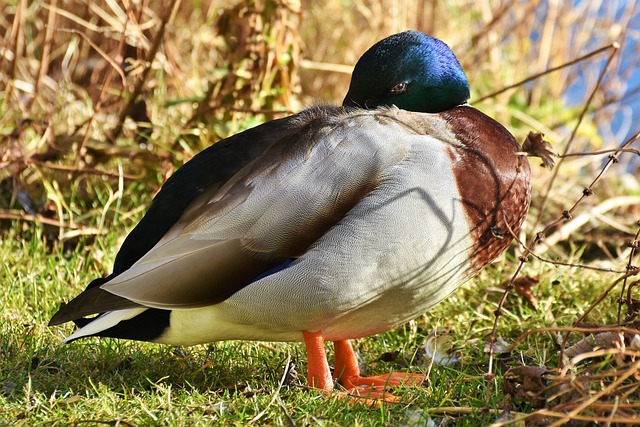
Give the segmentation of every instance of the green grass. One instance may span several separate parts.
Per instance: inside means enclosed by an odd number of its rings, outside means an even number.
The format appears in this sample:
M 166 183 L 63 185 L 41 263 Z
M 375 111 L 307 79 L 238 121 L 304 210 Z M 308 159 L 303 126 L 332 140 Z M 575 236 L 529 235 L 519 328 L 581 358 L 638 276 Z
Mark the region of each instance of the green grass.
M 357 341 L 355 345 L 360 352 L 370 373 L 381 373 L 396 369 L 429 373 L 429 387 L 404 387 L 396 393 L 402 397 L 401 404 L 370 408 L 344 399 L 328 398 L 305 386 L 306 360 L 304 346 L 300 344 L 240 342 L 224 342 L 184 349 L 188 357 L 177 356 L 171 347 L 137 342 L 92 338 L 65 345 L 59 342 L 72 331 L 72 326 L 46 327 L 48 320 L 61 302 L 77 294 L 90 279 L 104 272 L 114 258 L 116 249 L 131 219 L 113 223 L 108 234 L 81 240 L 74 246 L 49 243 L 42 225 L 16 222 L 2 237 L 0 256 L 4 261 L 0 278 L 6 289 L 1 295 L 0 334 L 0 424 L 45 425 L 71 425 L 95 420 L 102 422 L 120 421 L 131 425 L 245 425 L 253 420 L 258 425 L 290 425 L 289 418 L 297 425 L 417 425 L 429 416 L 429 412 L 444 407 L 470 408 L 471 414 L 453 414 L 457 425 L 481 425 L 493 421 L 498 415 L 493 412 L 483 413 L 487 383 L 484 377 L 488 360 L 484 347 L 493 322 L 493 313 L 501 293 L 498 286 L 507 279 L 515 263 L 504 259 L 465 286 L 433 311 L 400 329 Z M 497 335 L 511 342 L 524 332 L 536 327 L 568 324 L 589 304 L 580 295 L 597 295 L 607 283 L 600 280 L 575 279 L 567 272 L 547 269 L 536 292 L 540 297 L 540 309 L 536 312 L 518 295 L 508 297 Z M 547 334 L 537 334 L 528 339 L 513 352 L 498 359 L 496 378 L 491 384 L 489 408 L 498 411 L 506 404 L 501 385 L 501 373 L 505 368 L 522 365 L 553 366 L 556 350 L 553 338 Z M 415 356 L 430 332 L 445 327 L 451 331 L 454 346 L 461 356 L 461 363 L 452 367 L 434 366 L 429 370 L 428 363 Z M 288 359 L 297 367 L 298 377 L 280 384 Z M 400 364 L 378 360 L 382 354 L 396 351 L 401 355 L 396 360 L 410 360 Z M 440 412 L 430 415 L 436 420 L 446 416 Z M 519 410 L 531 410 L 525 403 Z M 551 282 L 561 276 L 560 283 Z

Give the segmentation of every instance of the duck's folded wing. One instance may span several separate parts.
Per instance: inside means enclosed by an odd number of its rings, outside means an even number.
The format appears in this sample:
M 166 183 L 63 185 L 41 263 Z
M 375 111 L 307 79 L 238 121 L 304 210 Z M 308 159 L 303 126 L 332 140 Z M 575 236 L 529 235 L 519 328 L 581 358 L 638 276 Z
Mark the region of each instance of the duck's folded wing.
M 100 287 L 106 291 L 147 307 L 174 309 L 196 308 L 220 302 L 265 274 L 284 268 L 301 255 L 381 183 L 404 158 L 409 138 L 403 138 L 401 134 L 408 131 L 400 125 L 382 124 L 374 114 L 341 117 L 279 141 L 273 145 L 259 158 L 242 169 L 218 190 L 205 193 L 192 203 L 175 226 L 144 256 L 129 269 Z
M 131 301 L 102 290 L 101 285 L 126 271 L 158 243 L 183 215 L 186 209 L 205 191 L 215 192 L 240 170 L 263 153 L 270 145 L 295 132 L 313 118 L 308 114 L 300 114 L 268 122 L 230 137 L 217 143 L 202 151 L 179 169 L 168 179 L 154 198 L 150 207 L 142 219 L 128 235 L 117 254 L 111 274 L 106 278 L 99 278 L 92 281 L 83 292 L 67 303 L 62 305 L 52 318 L 49 324 L 54 325 L 81 318 L 88 315 L 108 311 L 127 309 L 140 306 Z M 335 109 L 328 107 L 318 107 L 315 114 L 331 114 Z

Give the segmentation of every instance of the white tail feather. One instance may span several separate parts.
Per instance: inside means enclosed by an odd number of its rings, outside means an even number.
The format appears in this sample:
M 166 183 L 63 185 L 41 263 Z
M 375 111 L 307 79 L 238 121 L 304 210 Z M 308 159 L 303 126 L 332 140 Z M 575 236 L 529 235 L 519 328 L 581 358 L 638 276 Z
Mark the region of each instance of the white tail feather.
M 146 306 L 140 308 L 136 308 L 107 312 L 103 314 L 90 323 L 74 332 L 73 334 L 65 338 L 63 342 L 67 343 L 76 339 L 92 335 L 105 330 L 116 325 L 121 321 L 130 319 L 147 310 Z

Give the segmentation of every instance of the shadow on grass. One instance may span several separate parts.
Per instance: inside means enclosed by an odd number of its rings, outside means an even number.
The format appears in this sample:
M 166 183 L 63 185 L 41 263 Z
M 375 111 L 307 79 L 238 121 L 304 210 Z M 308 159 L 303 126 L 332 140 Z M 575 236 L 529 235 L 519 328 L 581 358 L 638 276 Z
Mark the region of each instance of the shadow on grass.
M 116 394 L 153 391 L 161 384 L 179 390 L 186 389 L 200 393 L 231 394 L 239 393 L 250 394 L 260 392 L 266 385 L 276 387 L 282 375 L 287 358 L 287 349 L 294 352 L 292 359 L 297 359 L 297 349 L 287 346 L 281 347 L 274 345 L 272 351 L 265 350 L 260 343 L 230 342 L 215 343 L 209 346 L 198 346 L 182 349 L 182 353 L 171 346 L 109 339 L 93 338 L 67 345 L 51 343 L 36 345 L 26 351 L 24 344 L 30 340 L 27 336 L 22 342 L 14 341 L 3 352 L 13 360 L 5 373 L 3 393 L 8 400 L 22 400 L 34 391 L 45 396 L 76 394 L 84 395 L 99 394 L 102 387 Z

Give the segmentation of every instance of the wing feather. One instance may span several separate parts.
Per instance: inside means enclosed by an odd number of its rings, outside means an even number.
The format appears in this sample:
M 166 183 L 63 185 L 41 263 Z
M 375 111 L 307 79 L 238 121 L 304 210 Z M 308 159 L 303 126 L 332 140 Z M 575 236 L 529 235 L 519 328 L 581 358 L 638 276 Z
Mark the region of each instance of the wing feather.
M 188 205 L 180 218 L 151 249 L 128 269 L 99 287 L 104 291 L 142 306 L 167 309 L 185 309 L 201 307 L 221 302 L 259 277 L 300 256 L 381 183 L 391 173 L 389 169 L 402 162 L 407 152 L 407 139 L 400 134 L 407 131 L 406 126 L 377 116 L 374 111 L 360 114 L 321 115 L 312 120 L 307 120 L 298 132 L 289 132 L 223 183 L 205 191 Z M 105 311 L 97 304 L 92 304 L 94 312 Z

